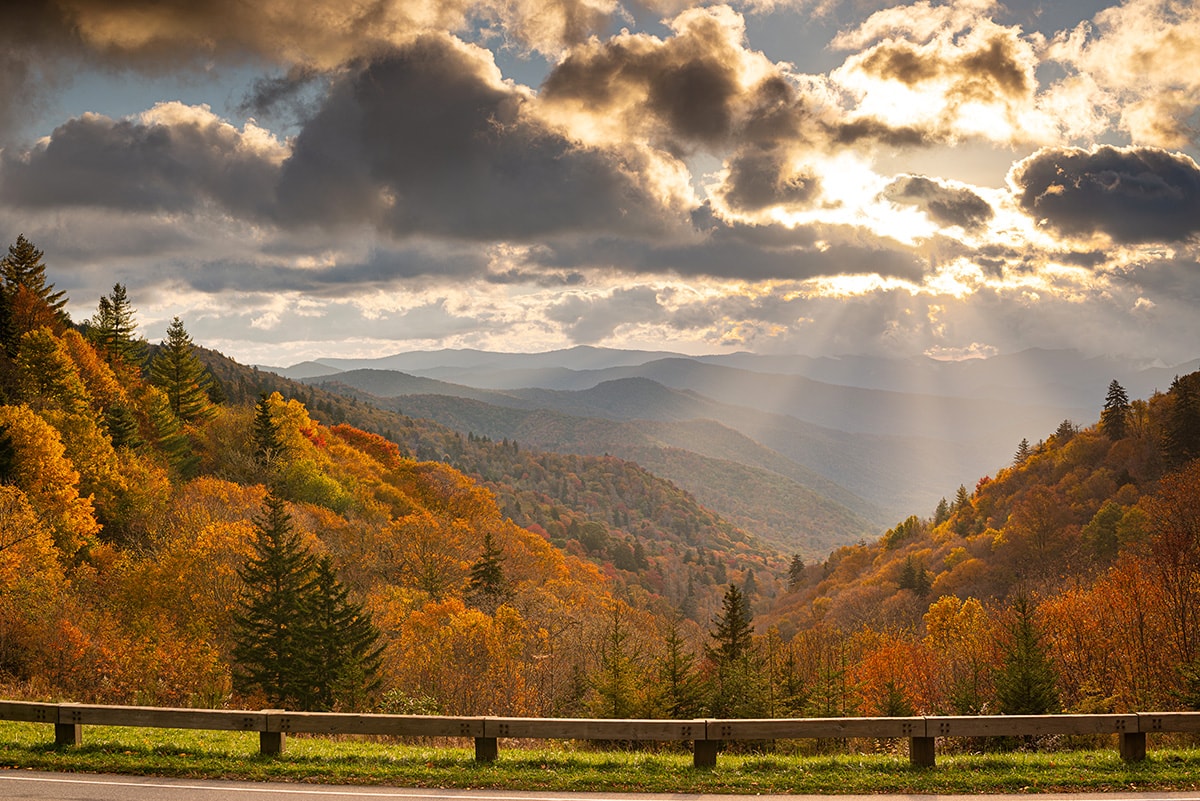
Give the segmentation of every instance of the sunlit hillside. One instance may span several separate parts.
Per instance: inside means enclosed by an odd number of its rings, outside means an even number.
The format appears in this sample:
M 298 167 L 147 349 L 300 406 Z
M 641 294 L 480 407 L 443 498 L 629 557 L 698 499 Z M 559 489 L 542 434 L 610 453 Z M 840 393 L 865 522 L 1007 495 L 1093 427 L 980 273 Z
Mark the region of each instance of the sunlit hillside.
M 250 369 L 196 346 L 178 317 L 154 347 L 140 337 L 124 287 L 118 283 L 84 324 L 69 319 L 37 249 L 21 237 L 2 261 L 0 320 L 0 695 L 39 699 L 197 706 L 257 705 L 469 714 L 692 718 L 1130 710 L 1200 706 L 1200 372 L 1177 377 L 1165 392 L 1134 400 L 1113 380 L 1099 421 L 1083 428 L 1065 419 L 1046 440 L 1015 442 L 1012 462 L 871 539 L 820 556 L 782 556 L 645 469 L 612 456 L 548 454 L 514 441 L 460 432 Z M 266 655 L 301 678 L 293 686 L 265 677 Z M 266 611 L 275 602 L 290 615 L 278 626 Z M 263 576 L 288 578 L 284 593 Z

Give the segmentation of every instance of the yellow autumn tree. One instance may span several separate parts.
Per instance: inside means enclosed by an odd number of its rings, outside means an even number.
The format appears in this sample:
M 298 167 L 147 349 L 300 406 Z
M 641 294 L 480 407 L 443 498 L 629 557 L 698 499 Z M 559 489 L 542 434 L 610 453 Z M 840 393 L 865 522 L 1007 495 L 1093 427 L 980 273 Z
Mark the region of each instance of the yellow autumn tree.
M 59 432 L 28 407 L 22 406 L 0 406 L 0 427 L 11 440 L 15 456 L 10 481 L 24 492 L 33 511 L 52 533 L 55 544 L 65 559 L 71 559 L 98 534 L 100 527 L 95 518 L 91 499 L 79 496 L 79 473 L 65 456 L 65 451 Z
M 931 605 L 924 617 L 926 633 L 924 642 L 931 652 L 940 658 L 941 711 L 957 714 L 981 714 L 992 695 L 991 678 L 995 668 L 992 644 L 992 626 L 988 613 L 977 599 L 970 598 L 963 600 L 946 594 Z
M 66 590 L 65 579 L 51 532 L 39 519 L 22 490 L 16 487 L 0 485 L 0 676 L 8 676 L 26 682 L 32 675 L 33 650 L 37 643 L 36 631 L 45 627 L 60 594 Z
M 523 715 L 529 707 L 529 689 L 526 678 L 529 662 L 527 653 L 533 633 L 519 612 L 508 606 L 501 606 L 493 616 L 466 606 L 461 599 L 454 598 L 428 604 L 408 615 L 396 632 L 388 649 L 384 670 L 387 684 L 412 696 L 429 695 L 437 700 L 439 712 L 452 715 Z

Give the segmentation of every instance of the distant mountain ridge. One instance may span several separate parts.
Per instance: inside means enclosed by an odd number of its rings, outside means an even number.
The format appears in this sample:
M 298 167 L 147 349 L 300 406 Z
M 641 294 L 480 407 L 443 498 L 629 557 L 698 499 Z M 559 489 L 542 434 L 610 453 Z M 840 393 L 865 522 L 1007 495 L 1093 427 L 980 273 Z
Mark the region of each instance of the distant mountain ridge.
M 597 372 L 639 366 L 666 359 L 679 359 L 761 373 L 796 375 L 831 384 L 861 388 L 956 397 L 987 397 L 998 392 L 1019 393 L 1031 404 L 1082 407 L 1098 413 L 1108 382 L 1116 378 L 1132 397 L 1146 397 L 1169 386 L 1174 377 L 1200 370 L 1200 358 L 1176 365 L 1163 365 L 1130 358 L 1107 356 L 1086 358 L 1073 350 L 1032 349 L 988 358 L 948 361 L 926 357 L 894 358 L 867 356 L 814 357 L 798 355 L 768 355 L 743 352 L 694 356 L 666 351 L 625 350 L 582 346 L 539 353 L 508 353 L 466 349 L 410 352 L 372 359 L 321 358 L 289 367 L 259 367 L 298 380 L 358 369 L 393 370 L 477 388 L 502 390 L 535 387 L 572 390 L 584 389 L 622 375 Z
M 1114 357 L 1086 359 L 1074 351 L 1034 351 L 962 362 L 915 359 L 785 357 L 740 353 L 694 357 L 662 352 L 581 347 L 535 354 L 497 353 L 475 350 L 422 351 L 369 360 L 325 359 L 297 366 L 309 375 L 302 380 L 350 394 L 363 393 L 406 414 L 434 420 L 463 432 L 519 441 L 544 450 L 595 455 L 610 453 L 635 461 L 687 489 L 703 503 L 781 547 L 807 551 L 870 536 L 911 514 L 931 511 L 938 501 L 1008 462 L 1022 438 L 1034 442 L 1049 436 L 1063 420 L 1088 420 L 1097 417 L 1109 381 L 1119 379 L 1133 397 L 1150 394 L 1188 366 L 1162 367 Z M 788 519 L 819 507 L 826 511 L 797 526 Z

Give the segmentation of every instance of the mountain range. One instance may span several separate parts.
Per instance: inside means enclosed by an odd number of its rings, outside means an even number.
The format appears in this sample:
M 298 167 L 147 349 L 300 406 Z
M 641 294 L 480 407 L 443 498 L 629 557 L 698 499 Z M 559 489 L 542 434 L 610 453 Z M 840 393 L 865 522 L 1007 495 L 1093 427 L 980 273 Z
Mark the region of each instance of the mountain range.
M 581 347 L 544 353 L 520 354 L 465 350 L 410 352 L 377 359 L 322 359 L 285 368 L 259 368 L 368 400 L 414 417 L 430 418 L 465 433 L 514 440 L 543 450 L 583 454 L 610 454 L 635 461 L 692 493 L 702 503 L 783 550 L 818 555 L 838 545 L 869 538 L 912 513 L 929 514 L 940 499 L 1009 463 L 1021 440 L 1037 441 L 1050 435 L 1062 421 L 1092 421 L 1098 416 L 1110 381 L 1119 380 L 1132 398 L 1148 396 L 1198 365 L 1162 366 L 1113 357 L 1085 358 L 1073 351 L 1038 350 L 959 362 L 868 357 L 820 358 L 739 353 L 707 356 Z

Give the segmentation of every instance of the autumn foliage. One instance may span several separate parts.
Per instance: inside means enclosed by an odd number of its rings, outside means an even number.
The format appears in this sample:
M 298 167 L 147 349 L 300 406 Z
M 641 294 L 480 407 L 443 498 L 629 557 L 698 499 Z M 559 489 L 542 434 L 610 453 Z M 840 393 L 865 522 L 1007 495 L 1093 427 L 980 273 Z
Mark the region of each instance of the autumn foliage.
M 69 325 L 50 286 L 5 286 L 0 301 L 10 305 L 0 347 L 0 695 L 99 702 L 209 706 L 262 704 L 268 700 L 236 677 L 235 620 L 246 605 L 245 566 L 254 556 L 255 518 L 269 492 L 283 504 L 303 550 L 326 566 L 381 632 L 377 682 L 353 706 L 387 711 L 511 715 L 742 716 L 968 714 L 1022 707 L 1011 677 L 1037 676 L 1041 704 L 1068 711 L 1113 711 L 1200 706 L 1200 460 L 1200 374 L 1180 377 L 1167 392 L 1129 403 L 1117 396 L 1103 423 L 1081 428 L 1067 421 L 1041 443 L 1021 442 L 1013 465 L 950 494 L 928 519 L 914 514 L 874 541 L 841 547 L 819 561 L 788 560 L 694 503 L 686 494 L 620 459 L 544 455 L 415 422 L 296 385 L 260 395 L 252 371 L 210 358 L 204 378 L 186 373 L 197 414 L 171 405 L 181 387 L 155 386 L 147 366 L 131 364 L 110 336 Z M 179 322 L 172 341 L 185 361 L 189 339 Z

